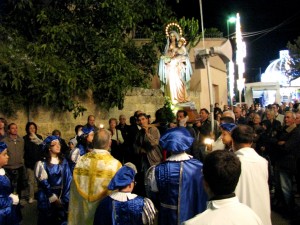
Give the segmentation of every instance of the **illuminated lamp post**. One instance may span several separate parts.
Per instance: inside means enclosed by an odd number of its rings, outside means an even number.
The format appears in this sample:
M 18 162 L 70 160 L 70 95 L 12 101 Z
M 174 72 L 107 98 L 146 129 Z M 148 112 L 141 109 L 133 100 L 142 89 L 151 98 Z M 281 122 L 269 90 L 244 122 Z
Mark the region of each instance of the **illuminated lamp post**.
M 229 40 L 229 24 L 232 24 L 236 22 L 236 17 L 231 16 L 231 18 L 230 16 L 227 20 L 227 37 Z

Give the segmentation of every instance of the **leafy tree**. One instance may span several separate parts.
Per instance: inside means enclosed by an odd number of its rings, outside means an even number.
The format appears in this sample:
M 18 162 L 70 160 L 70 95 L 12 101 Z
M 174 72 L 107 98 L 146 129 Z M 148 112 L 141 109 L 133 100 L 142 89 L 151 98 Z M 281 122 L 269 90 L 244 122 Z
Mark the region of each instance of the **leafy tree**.
M 84 98 L 87 88 L 92 90 L 95 103 L 108 108 L 116 106 L 122 108 L 126 91 L 134 86 L 145 87 L 155 70 L 155 64 L 157 59 L 154 42 L 141 46 L 134 45 L 130 32 L 138 27 L 140 32 L 154 40 L 156 33 L 161 32 L 161 28 L 170 17 L 171 13 L 165 1 L 159 0 L 148 1 L 144 0 L 137 1 L 133 0 L 105 0 L 101 1 L 87 0 L 76 0 L 72 1 L 64 0 L 46 0 L 42 1 L 32 0 L 23 0 L 21 1 L 4 1 L 1 6 L 0 24 L 0 74 L 1 78 L 0 91 L 1 100 L 0 110 L 8 115 L 14 114 L 16 110 L 24 106 L 31 107 L 39 105 L 48 107 L 55 111 L 73 111 L 75 117 L 86 110 L 79 103 L 80 98 Z
M 85 98 L 87 89 L 92 90 L 95 103 L 107 109 L 116 106 L 122 109 L 126 92 L 133 87 L 147 87 L 152 75 L 155 74 L 158 52 L 163 50 L 165 43 L 164 27 L 170 22 L 177 21 L 175 16 L 167 5 L 168 0 L 103 0 L 99 1 L 91 0 L 25 0 L 15 1 L 5 0 L 0 2 L 0 81 L 0 111 L 8 116 L 14 115 L 17 110 L 24 107 L 31 108 L 38 106 L 43 106 L 55 111 L 73 111 L 75 118 L 83 113 L 86 109 L 80 104 L 80 100 Z M 195 43 L 199 40 L 197 19 L 187 20 L 183 18 L 179 22 L 184 31 L 184 35 L 190 43 Z M 140 46 L 135 45 L 133 32 L 153 40 L 147 44 Z
M 292 42 L 288 42 L 287 47 L 289 50 L 291 58 L 290 63 L 290 70 L 288 71 L 288 75 L 293 79 L 300 77 L 300 36 Z

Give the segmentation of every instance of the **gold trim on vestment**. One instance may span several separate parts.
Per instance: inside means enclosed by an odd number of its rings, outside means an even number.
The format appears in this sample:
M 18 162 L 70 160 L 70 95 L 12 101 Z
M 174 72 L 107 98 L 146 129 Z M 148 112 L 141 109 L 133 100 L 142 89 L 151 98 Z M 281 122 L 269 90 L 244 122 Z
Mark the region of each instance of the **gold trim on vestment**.
M 78 162 L 74 169 L 73 176 L 74 181 L 79 194 L 85 199 L 91 202 L 98 200 L 109 194 L 107 187 L 110 181 L 116 172 L 121 166 L 121 163 L 118 168 L 114 168 L 114 170 L 104 168 L 109 164 L 107 163 L 115 163 L 114 158 L 109 154 L 99 154 L 94 152 L 90 152 L 83 156 Z M 96 187 L 95 185 L 97 177 L 98 178 L 105 179 Z M 98 168 L 101 161 L 104 163 L 103 168 Z M 90 161 L 89 165 L 84 165 L 88 159 Z M 82 182 L 89 182 L 87 184 Z M 84 176 L 87 179 L 83 179 Z M 94 189 L 97 188 L 97 191 Z M 85 189 L 81 187 L 87 188 Z

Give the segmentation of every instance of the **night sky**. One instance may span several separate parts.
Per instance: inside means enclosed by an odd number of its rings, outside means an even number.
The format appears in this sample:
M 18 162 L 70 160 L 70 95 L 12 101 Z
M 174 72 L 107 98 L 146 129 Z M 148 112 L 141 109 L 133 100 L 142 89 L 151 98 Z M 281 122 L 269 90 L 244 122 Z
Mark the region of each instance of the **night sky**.
M 279 58 L 279 51 L 285 49 L 289 40 L 291 42 L 300 36 L 300 9 L 297 5 L 297 0 L 287 1 L 269 0 L 202 0 L 203 20 L 204 28 L 216 28 L 222 32 L 225 38 L 227 35 L 227 18 L 232 15 L 234 16 L 238 11 L 241 19 L 242 33 L 251 34 L 254 36 L 242 38 L 246 42 L 247 50 L 247 56 L 245 60 L 246 74 L 248 74 L 246 78 L 246 82 L 255 82 L 259 81 L 259 71 L 264 72 L 266 68 L 272 60 Z M 179 17 L 196 18 L 200 21 L 200 13 L 199 0 L 180 0 L 178 4 L 175 0 L 169 0 L 172 7 Z M 234 33 L 234 23 L 230 27 L 230 33 Z M 253 35 L 264 30 L 269 30 L 258 35 Z

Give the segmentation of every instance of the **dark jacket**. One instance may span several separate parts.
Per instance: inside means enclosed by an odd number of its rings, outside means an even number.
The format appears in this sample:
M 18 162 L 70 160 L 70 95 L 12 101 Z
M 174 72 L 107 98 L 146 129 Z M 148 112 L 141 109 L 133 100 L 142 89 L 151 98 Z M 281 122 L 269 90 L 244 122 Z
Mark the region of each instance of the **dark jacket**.
M 299 150 L 300 142 L 300 128 L 296 127 L 291 130 L 291 129 L 286 128 L 280 136 L 278 141 L 285 141 L 285 145 L 280 145 L 279 148 L 280 154 L 281 156 L 279 160 L 280 169 L 294 173 L 296 173 L 296 161 L 297 159 L 300 155 L 300 148 Z
M 37 161 L 41 160 L 42 154 L 42 152 L 37 144 L 33 143 L 30 138 L 28 134 L 23 137 L 24 141 L 24 159 L 26 168 L 34 169 L 34 167 Z M 40 139 L 42 139 L 42 136 L 38 134 L 35 135 Z
M 241 124 L 247 124 L 247 120 L 243 117 L 239 117 L 241 118 L 236 118 L 235 124 L 238 124 L 236 125 Z

